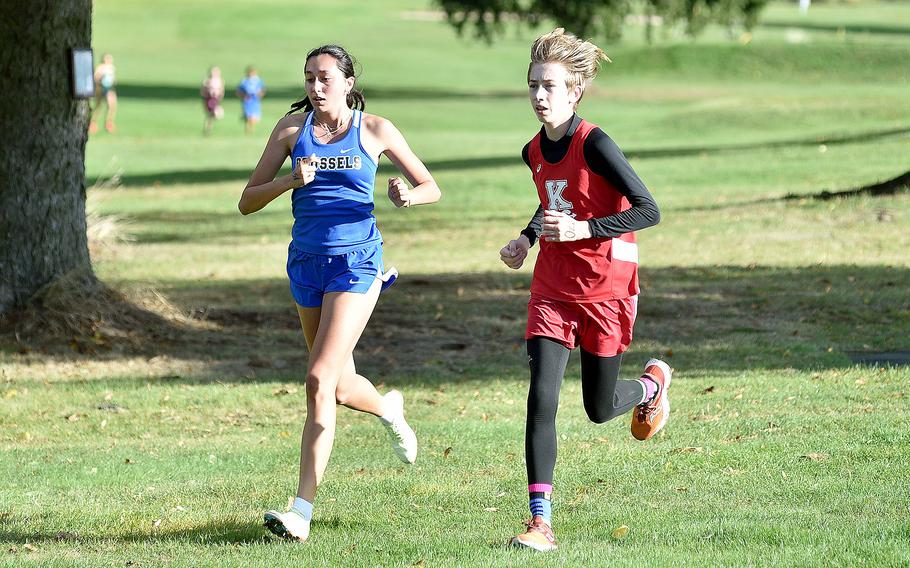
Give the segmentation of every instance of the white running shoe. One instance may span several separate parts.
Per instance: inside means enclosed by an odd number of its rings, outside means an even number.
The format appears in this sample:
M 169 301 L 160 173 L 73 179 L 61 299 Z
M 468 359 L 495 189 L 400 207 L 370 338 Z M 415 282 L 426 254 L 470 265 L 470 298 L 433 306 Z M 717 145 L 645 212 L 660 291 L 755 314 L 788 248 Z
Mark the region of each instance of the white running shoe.
M 272 533 L 282 538 L 303 542 L 307 540 L 310 528 L 310 522 L 305 519 L 296 510 L 292 509 L 284 513 L 272 510 L 266 512 L 264 516 L 264 526 Z
M 391 438 L 392 446 L 396 454 L 402 462 L 412 464 L 416 461 L 417 451 L 417 441 L 415 433 L 406 422 L 403 409 L 403 396 L 399 391 L 393 390 L 383 396 L 387 408 L 385 416 L 380 418 L 380 422 L 385 426 Z

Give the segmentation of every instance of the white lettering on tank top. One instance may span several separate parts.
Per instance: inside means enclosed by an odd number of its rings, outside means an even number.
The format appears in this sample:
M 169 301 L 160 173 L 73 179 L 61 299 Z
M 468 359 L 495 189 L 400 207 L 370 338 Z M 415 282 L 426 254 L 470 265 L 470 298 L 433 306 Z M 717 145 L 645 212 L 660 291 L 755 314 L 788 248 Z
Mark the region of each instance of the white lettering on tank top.
M 354 156 L 343 155 L 339 156 L 321 156 L 316 158 L 315 165 L 317 170 L 360 170 L 362 166 L 362 160 L 361 156 Z M 306 158 L 302 157 L 298 157 L 296 161 L 298 164 Z
M 548 210 L 564 211 L 570 214 L 574 205 L 564 198 L 563 194 L 568 184 L 568 180 L 545 180 L 545 186 L 548 197 Z

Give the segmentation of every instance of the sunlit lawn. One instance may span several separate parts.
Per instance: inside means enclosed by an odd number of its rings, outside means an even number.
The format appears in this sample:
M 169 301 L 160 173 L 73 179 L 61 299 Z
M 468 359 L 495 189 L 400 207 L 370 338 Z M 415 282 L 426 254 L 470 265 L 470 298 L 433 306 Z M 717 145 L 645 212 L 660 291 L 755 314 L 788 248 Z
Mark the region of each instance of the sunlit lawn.
M 617 140 L 662 207 L 662 223 L 641 233 L 643 291 L 636 338 L 622 373 L 632 377 L 649 356 L 660 355 L 675 367 L 672 419 L 663 434 L 645 444 L 631 439 L 626 418 L 597 426 L 586 421 L 580 401 L 577 358 L 572 360 L 562 394 L 554 504 L 559 551 L 543 558 L 504 547 L 527 514 L 522 440 L 527 373 L 522 334 L 531 264 L 514 273 L 498 263 L 498 248 L 518 233 L 537 205 L 520 152 L 537 127 L 523 97 L 530 30 L 511 31 L 493 48 L 460 40 L 443 24 L 411 13 L 428 8 L 418 0 L 336 2 L 315 8 L 291 2 L 246 3 L 96 2 L 93 46 L 114 53 L 121 89 L 119 133 L 93 136 L 86 153 L 91 211 L 117 218 L 118 235 L 95 248 L 95 272 L 138 301 L 160 294 L 180 314 L 159 341 L 129 349 L 102 333 L 93 352 L 23 350 L 4 344 L 0 364 L 0 565 L 631 566 L 897 566 L 910 564 L 908 367 L 855 366 L 851 354 L 910 351 L 910 196 L 824 200 L 812 196 L 892 178 L 908 169 L 910 118 L 906 62 L 910 56 L 910 9 L 899 3 L 817 4 L 802 18 L 791 3 L 772 5 L 747 45 L 717 30 L 694 42 L 670 36 L 649 49 L 634 28 L 623 44 L 606 47 L 614 60 L 585 98 L 580 110 Z M 283 274 L 291 217 L 286 197 L 253 216 L 240 217 L 235 204 L 273 124 L 300 94 L 300 71 L 306 50 L 324 41 L 341 41 L 360 59 L 368 110 L 392 118 L 440 182 L 445 197 L 437 206 L 397 211 L 378 191 L 376 211 L 390 261 L 403 277 L 381 300 L 357 352 L 358 368 L 382 387 L 402 389 L 422 447 L 416 466 L 399 465 L 374 419 L 341 409 L 336 444 L 307 545 L 278 542 L 259 526 L 264 509 L 284 507 L 294 490 L 305 399 L 306 352 Z M 203 139 L 198 88 L 208 65 L 221 64 L 231 85 L 248 63 L 256 63 L 270 89 L 260 130 L 244 137 L 235 100 L 211 137 Z M 622 540 L 610 537 L 623 524 L 630 530 Z

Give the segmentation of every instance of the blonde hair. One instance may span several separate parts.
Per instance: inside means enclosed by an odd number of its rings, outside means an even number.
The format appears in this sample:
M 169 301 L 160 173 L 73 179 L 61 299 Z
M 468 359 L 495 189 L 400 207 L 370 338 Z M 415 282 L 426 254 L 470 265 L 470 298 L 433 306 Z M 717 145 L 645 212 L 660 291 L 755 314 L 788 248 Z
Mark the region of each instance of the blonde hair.
M 601 61 L 612 62 L 601 48 L 589 41 L 582 40 L 560 27 L 547 34 L 541 36 L 537 38 L 531 48 L 531 61 L 528 71 L 529 78 L 532 65 L 546 63 L 561 63 L 568 71 L 567 85 L 570 89 L 580 85 L 584 90 L 596 77 Z

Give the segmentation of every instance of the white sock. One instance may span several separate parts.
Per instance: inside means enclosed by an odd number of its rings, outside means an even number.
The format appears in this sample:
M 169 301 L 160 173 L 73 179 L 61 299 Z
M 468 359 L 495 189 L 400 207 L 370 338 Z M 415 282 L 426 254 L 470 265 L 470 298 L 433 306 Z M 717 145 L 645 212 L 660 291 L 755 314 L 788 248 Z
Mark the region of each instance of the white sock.
M 379 417 L 383 422 L 390 425 L 393 421 L 399 417 L 401 413 L 398 410 L 397 405 L 394 410 L 386 410 L 383 415 Z
M 299 497 L 296 497 L 291 508 L 291 509 L 295 511 L 307 521 L 311 521 L 313 513 L 313 504 Z

